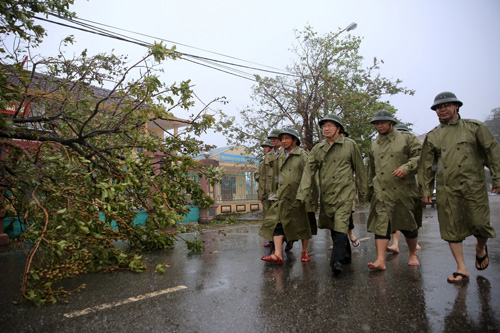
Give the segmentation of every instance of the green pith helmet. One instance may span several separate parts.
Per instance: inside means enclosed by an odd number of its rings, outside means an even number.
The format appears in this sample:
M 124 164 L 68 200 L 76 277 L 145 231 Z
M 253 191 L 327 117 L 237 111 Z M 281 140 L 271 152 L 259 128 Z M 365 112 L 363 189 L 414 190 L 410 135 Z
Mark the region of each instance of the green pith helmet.
M 349 137 L 349 133 L 347 131 L 343 130 L 341 133 L 342 135 L 342 133 L 346 136 L 344 137 Z
M 281 130 L 277 129 L 275 129 L 271 131 L 268 135 L 267 139 L 278 138 L 279 138 L 279 134 L 281 133 Z
M 270 147 L 272 148 L 272 146 L 270 142 L 270 140 L 266 140 L 265 142 L 261 144 L 261 147 L 267 147 L 265 146 Z
M 292 128 L 288 128 L 282 130 L 279 135 L 279 137 L 280 141 L 283 134 L 288 134 L 296 138 L 297 138 L 297 146 L 300 146 L 301 142 L 300 137 L 298 131 Z
M 457 103 L 460 108 L 464 104 L 459 100 L 458 100 L 455 94 L 451 92 L 442 92 L 435 97 L 433 105 L 432 104 L 431 109 L 435 111 L 438 105 L 452 102 Z
M 370 123 L 373 124 L 378 121 L 391 121 L 395 124 L 397 123 L 392 114 L 392 113 L 386 110 L 382 110 L 377 112 L 376 112 Z
M 325 122 L 328 121 L 332 121 L 339 125 L 343 131 L 344 127 L 344 126 L 341 118 L 338 116 L 334 114 L 329 114 L 327 115 L 319 121 L 319 124 L 321 128 Z
M 393 127 L 396 129 L 396 130 L 409 132 L 410 131 L 408 127 L 405 125 L 403 124 L 399 124 Z

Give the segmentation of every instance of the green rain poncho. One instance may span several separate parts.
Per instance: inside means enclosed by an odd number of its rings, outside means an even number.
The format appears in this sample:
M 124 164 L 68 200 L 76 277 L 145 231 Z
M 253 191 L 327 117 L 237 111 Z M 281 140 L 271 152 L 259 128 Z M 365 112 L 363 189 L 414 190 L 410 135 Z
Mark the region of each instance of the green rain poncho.
M 428 197 L 432 195 L 435 177 L 436 181 L 436 199 L 441 237 L 448 241 L 461 241 L 471 235 L 489 238 L 495 238 L 496 234 L 490 223 L 489 202 L 487 192 L 484 165 L 490 169 L 493 187 L 500 187 L 500 148 L 495 138 L 484 124 L 476 120 L 462 119 L 458 116 L 455 120 L 448 124 L 443 122 L 428 133 L 423 145 L 418 177 L 422 187 L 422 195 Z
M 292 241 L 300 239 L 311 239 L 311 231 L 306 212 L 305 204 L 295 198 L 302 178 L 304 168 L 307 163 L 307 154 L 301 147 L 296 147 L 287 157 L 284 151 L 281 152 L 274 166 L 274 177 L 273 188 L 276 198 L 276 200 L 267 213 L 265 217 L 259 233 L 261 237 L 272 240 L 275 227 L 278 223 L 282 223 L 285 235 L 287 241 Z
M 273 149 L 265 155 L 263 160 L 259 167 L 259 175 L 258 196 L 259 200 L 267 200 L 269 195 L 272 190 L 273 176 L 273 169 L 274 163 L 278 157 L 279 153 L 275 153 Z
M 371 144 L 369 155 L 368 176 L 370 191 L 372 193 L 370 213 L 368 219 L 368 231 L 382 236 L 386 235 L 390 223 L 392 233 L 398 230 L 416 230 L 421 219 L 415 216 L 415 203 L 421 200 L 418 196 L 416 174 L 422 145 L 416 136 L 403 134 L 396 130 L 392 132 L 386 135 L 379 135 Z M 392 172 L 399 168 L 407 174 L 404 179 L 393 176 Z
M 319 228 L 327 228 L 338 232 L 347 233 L 349 224 L 349 218 L 351 214 L 355 192 L 353 184 L 355 175 L 359 193 L 363 199 L 366 195 L 366 170 L 358 147 L 355 141 L 339 136 L 331 146 L 325 139 L 314 147 L 309 154 L 308 165 L 299 190 L 297 195 L 297 199 L 302 200 L 306 200 L 310 194 L 312 176 L 318 173 L 320 193 L 320 211 L 318 225 Z

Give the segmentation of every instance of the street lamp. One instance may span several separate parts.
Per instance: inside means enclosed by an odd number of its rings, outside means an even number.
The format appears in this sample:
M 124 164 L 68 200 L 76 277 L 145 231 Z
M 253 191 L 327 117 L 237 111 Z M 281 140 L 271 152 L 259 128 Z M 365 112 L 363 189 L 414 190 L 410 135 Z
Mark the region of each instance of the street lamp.
M 353 22 L 347 26 L 344 30 L 345 31 L 347 31 L 348 32 L 353 30 L 357 28 L 357 23 Z

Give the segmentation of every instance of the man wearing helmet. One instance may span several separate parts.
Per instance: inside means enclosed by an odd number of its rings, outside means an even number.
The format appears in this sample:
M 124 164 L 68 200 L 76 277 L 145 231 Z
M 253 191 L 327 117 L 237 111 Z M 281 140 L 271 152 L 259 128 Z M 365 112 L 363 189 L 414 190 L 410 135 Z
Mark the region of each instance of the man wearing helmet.
M 284 129 L 279 136 L 283 148 L 274 164 L 273 187 L 268 199 L 274 201 L 265 217 L 259 233 L 260 236 L 274 241 L 275 252 L 270 255 L 262 257 L 262 260 L 279 264 L 283 262 L 282 244 L 285 239 L 289 242 L 298 240 L 302 240 L 302 254 L 301 258 L 302 262 L 306 262 L 310 261 L 310 256 L 308 250 L 308 241 L 311 237 L 311 231 L 304 203 L 296 200 L 297 191 L 303 176 L 303 171 L 307 163 L 307 154 L 300 146 L 300 138 L 298 132 L 294 129 Z
M 302 178 L 302 182 L 297 195 L 298 200 L 305 200 L 310 192 L 313 177 L 318 171 L 319 175 L 320 199 L 320 209 L 318 227 L 330 229 L 333 245 L 330 263 L 334 274 L 340 274 L 342 270 L 342 265 L 350 262 L 350 247 L 348 237 L 349 219 L 351 215 L 355 191 L 353 184 L 356 181 L 360 195 L 364 198 L 366 194 L 366 170 L 358 147 L 355 141 L 340 135 L 344 128 L 341 118 L 334 114 L 330 114 L 318 121 L 325 139 L 313 147 L 308 158 L 308 166 Z
M 400 232 L 399 230 L 394 234 L 392 236 L 392 245 L 387 247 L 386 251 L 397 254 L 399 253 L 399 244 Z M 422 204 L 419 199 L 415 200 L 414 213 L 415 218 L 417 222 L 418 228 L 422 227 Z M 398 124 L 393 127 L 404 135 L 410 135 L 415 136 L 406 125 L 402 124 Z M 420 194 L 418 189 L 419 188 L 415 187 L 412 192 L 415 198 L 419 198 Z M 420 250 L 421 248 L 417 242 L 416 250 Z
M 265 156 L 268 152 L 272 150 L 273 147 L 272 146 L 270 142 L 270 140 L 266 140 L 265 142 L 261 144 L 261 146 L 263 150 L 263 155 L 264 157 L 259 161 L 259 165 L 257 170 L 254 174 L 254 178 L 257 183 L 259 183 L 260 179 L 260 174 L 262 173 L 264 165 L 264 160 Z
M 500 148 L 496 140 L 486 126 L 477 120 L 467 119 L 462 119 L 459 114 L 459 109 L 463 104 L 452 92 L 443 92 L 436 96 L 431 109 L 436 111 L 440 124 L 428 133 L 423 145 L 419 169 L 419 179 L 422 189 L 423 203 L 431 203 L 435 177 L 436 181 L 436 199 L 441 238 L 448 242 L 453 256 L 457 264 L 457 270 L 447 278 L 448 282 L 453 283 L 468 281 L 469 273 L 466 267 L 463 251 L 462 242 L 466 237 L 473 235 L 477 240 L 475 247 L 476 258 L 475 265 L 476 269 L 483 270 L 487 268 L 489 264 L 487 245 L 488 238 L 493 238 L 497 236 L 490 222 L 489 200 L 487 194 L 484 166 L 489 168 L 493 184 L 493 192 L 498 193 L 500 189 Z
M 281 142 L 279 139 L 280 130 L 274 129 L 267 137 L 269 141 L 272 148 L 271 151 L 265 154 L 263 164 L 260 170 L 260 174 L 259 185 L 258 190 L 259 200 L 263 201 L 264 213 L 265 214 L 269 208 L 270 204 L 268 200 L 269 193 L 271 192 L 274 160 L 276 160 L 280 151 L 281 146 Z
M 416 249 L 418 238 L 418 218 L 414 213 L 415 203 L 420 200 L 417 196 L 412 195 L 417 187 L 417 182 L 415 177 L 420 156 L 421 144 L 415 136 L 405 135 L 394 129 L 396 122 L 390 111 L 382 110 L 377 112 L 370 122 L 374 125 L 379 135 L 371 144 L 369 155 L 368 173 L 369 189 L 373 193 L 368 221 L 368 231 L 375 233 L 375 240 L 377 255 L 376 261 L 366 264 L 370 269 L 385 270 L 385 255 L 391 234 L 399 230 L 404 234 L 409 248 L 409 256 L 408 265 L 415 266 L 419 265 Z
M 269 133 L 267 138 L 269 141 L 272 149 L 268 153 L 264 155 L 264 159 L 259 168 L 259 173 L 258 196 L 259 200 L 262 201 L 264 218 L 268 210 L 271 205 L 268 199 L 269 195 L 272 190 L 273 174 L 273 166 L 277 158 L 280 151 L 281 146 L 281 142 L 279 139 L 280 130 L 274 129 Z M 272 241 L 265 244 L 264 246 L 268 247 L 272 247 L 273 244 Z

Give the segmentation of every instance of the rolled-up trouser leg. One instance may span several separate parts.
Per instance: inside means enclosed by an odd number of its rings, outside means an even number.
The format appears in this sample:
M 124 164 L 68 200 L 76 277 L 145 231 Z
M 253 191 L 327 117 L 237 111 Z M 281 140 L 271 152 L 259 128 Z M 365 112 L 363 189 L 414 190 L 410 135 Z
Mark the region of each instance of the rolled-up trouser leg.
M 414 229 L 416 230 L 400 230 L 406 238 L 413 239 L 418 237 L 418 229 Z
M 348 237 L 346 233 L 337 232 L 331 229 L 331 235 L 333 243 L 332 255 L 331 256 L 330 264 L 333 268 L 334 263 L 338 261 L 342 263 L 347 263 L 346 260 L 348 259 L 350 263 L 351 251 L 348 241 Z

